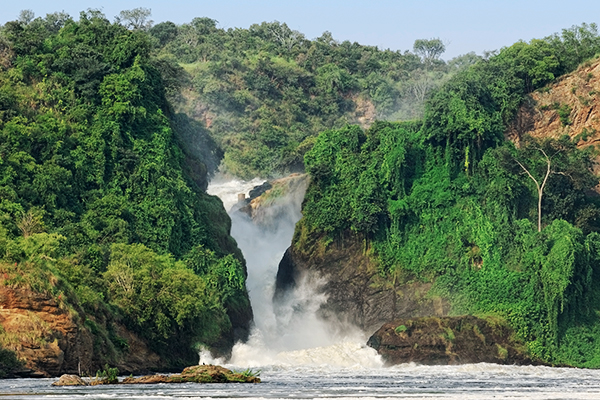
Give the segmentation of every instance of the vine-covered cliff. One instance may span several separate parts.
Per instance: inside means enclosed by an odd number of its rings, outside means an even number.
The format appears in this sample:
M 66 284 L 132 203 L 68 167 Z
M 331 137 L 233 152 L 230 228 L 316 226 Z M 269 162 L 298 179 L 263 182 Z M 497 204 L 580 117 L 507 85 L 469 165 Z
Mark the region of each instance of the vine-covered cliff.
M 586 61 L 584 81 L 594 83 L 600 40 L 594 26 L 581 26 L 544 39 L 518 43 L 456 75 L 428 99 L 423 120 L 407 123 L 377 123 L 365 131 L 357 126 L 322 132 L 304 160 L 311 180 L 303 207 L 303 218 L 297 225 L 293 243 L 281 265 L 280 289 L 310 273 L 328 278 L 322 288 L 329 298 L 321 310 L 325 316 L 337 315 L 366 329 L 394 319 L 450 315 L 494 316 L 509 325 L 532 358 L 555 364 L 599 367 L 600 321 L 597 316 L 600 284 L 600 235 L 600 208 L 594 188 L 599 180 L 593 173 L 594 146 L 579 149 L 585 131 L 566 136 L 520 132 L 517 144 L 506 139 L 523 103 L 555 93 L 579 94 L 586 86 L 565 90 L 560 86 L 579 78 L 583 69 L 554 83 L 556 78 L 576 69 L 580 63 Z M 553 101 L 563 106 L 544 106 L 547 111 L 564 120 L 561 132 L 576 121 L 576 109 L 593 110 L 593 96 L 588 91 L 584 100 L 572 95 Z M 593 117 L 586 126 L 590 139 L 595 128 Z M 586 100 L 588 105 L 570 104 Z M 539 100 L 541 108 L 549 101 Z

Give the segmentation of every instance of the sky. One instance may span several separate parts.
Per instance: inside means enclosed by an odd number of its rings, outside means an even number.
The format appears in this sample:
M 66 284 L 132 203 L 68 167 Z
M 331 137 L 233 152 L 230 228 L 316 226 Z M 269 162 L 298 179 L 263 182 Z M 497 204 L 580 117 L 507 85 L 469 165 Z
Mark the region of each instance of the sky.
M 302 32 L 308 39 L 314 39 L 326 31 L 331 32 L 335 40 L 342 42 L 346 40 L 400 51 L 411 50 L 415 39 L 441 38 L 446 45 L 446 53 L 441 57 L 447 60 L 453 57 L 473 51 L 478 54 L 510 45 L 519 40 L 529 41 L 534 38 L 542 38 L 580 23 L 600 23 L 600 0 L 543 0 L 497 0 L 493 1 L 475 0 L 395 0 L 372 1 L 356 0 L 245 0 L 195 0 L 144 1 L 128 0 L 91 0 L 87 1 L 59 0 L 0 0 L 0 24 L 17 19 L 21 10 L 30 8 L 38 17 L 57 11 L 64 11 L 77 19 L 80 11 L 90 8 L 99 9 L 111 20 L 122 10 L 144 7 L 152 10 L 152 19 L 155 23 L 170 21 L 179 24 L 190 22 L 194 17 L 207 17 L 217 20 L 221 28 L 247 28 L 254 23 L 277 21 L 287 23 L 290 28 Z

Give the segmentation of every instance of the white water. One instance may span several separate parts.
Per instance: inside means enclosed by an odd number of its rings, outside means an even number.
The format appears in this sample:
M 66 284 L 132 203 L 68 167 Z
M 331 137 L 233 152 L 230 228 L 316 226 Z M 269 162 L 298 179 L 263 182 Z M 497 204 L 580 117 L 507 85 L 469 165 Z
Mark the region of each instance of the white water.
M 490 364 L 480 364 L 456 366 L 421 366 L 407 364 L 391 368 L 339 367 L 321 365 L 286 367 L 269 367 L 262 370 L 262 384 L 228 384 L 128 385 L 81 387 L 51 387 L 52 379 L 38 379 L 0 380 L 0 398 L 5 400 L 60 399 L 84 399 L 89 400 L 112 399 L 178 399 L 185 400 L 226 398 L 247 399 L 318 399 L 330 398 L 343 399 L 434 399 L 438 400 L 521 399 L 541 400 L 556 399 L 600 399 L 600 371 L 539 367 L 502 366 Z
M 232 235 L 236 240 L 246 259 L 248 271 L 247 285 L 254 313 L 254 327 L 248 342 L 235 344 L 229 365 L 244 368 L 264 368 L 268 366 L 276 368 L 292 368 L 298 366 L 328 365 L 338 367 L 379 367 L 383 364 L 375 351 L 365 345 L 366 336 L 348 327 L 328 326 L 315 315 L 325 298 L 314 290 L 320 284 L 317 279 L 303 282 L 285 299 L 276 305 L 272 302 L 278 265 L 286 249 L 290 246 L 296 222 L 301 218 L 300 206 L 304 193 L 298 193 L 296 198 L 291 197 L 276 206 L 286 211 L 266 229 L 256 225 L 244 214 L 235 211 L 235 207 L 230 213 L 232 220 Z M 251 189 L 264 181 L 257 179 L 249 182 L 235 181 L 211 183 L 207 191 L 220 197 L 226 208 L 230 210 L 237 202 L 238 193 L 248 194 Z M 207 353 L 202 353 L 201 362 L 213 362 L 223 364 L 224 360 L 211 360 Z M 280 210 L 273 210 L 277 215 L 281 215 Z
M 289 203 L 289 219 L 280 221 L 272 231 L 261 231 L 246 218 L 233 214 L 232 234 L 236 239 L 246 258 L 249 272 L 248 285 L 255 314 L 256 326 L 248 343 L 235 345 L 229 368 L 253 368 L 262 370 L 263 389 L 256 392 L 239 393 L 239 397 L 286 398 L 348 398 L 473 399 L 600 399 L 600 371 L 524 366 L 504 366 L 492 364 L 476 364 L 456 366 L 423 366 L 408 364 L 385 368 L 375 351 L 365 346 L 366 337 L 356 332 L 349 332 L 347 328 L 329 327 L 317 318 L 315 311 L 325 299 L 314 293 L 318 282 L 303 283 L 284 304 L 273 305 L 271 301 L 278 263 L 291 241 L 294 223 L 300 218 L 299 201 Z M 240 186 L 226 194 L 223 185 L 210 186 L 209 191 L 221 196 L 226 205 L 236 203 L 238 192 L 247 192 L 255 182 Z

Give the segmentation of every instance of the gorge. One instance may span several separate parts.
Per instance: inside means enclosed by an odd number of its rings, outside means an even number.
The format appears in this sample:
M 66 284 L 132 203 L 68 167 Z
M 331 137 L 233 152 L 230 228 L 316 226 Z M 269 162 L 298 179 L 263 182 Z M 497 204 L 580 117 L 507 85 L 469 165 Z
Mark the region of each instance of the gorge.
M 583 398 L 597 396 L 600 361 L 600 215 L 597 138 L 600 127 L 600 37 L 594 24 L 577 26 L 546 38 L 516 43 L 495 53 L 442 61 L 443 45 L 439 39 L 418 40 L 410 53 L 335 41 L 329 33 L 311 41 L 279 22 L 256 24 L 247 29 L 221 29 L 211 18 L 196 18 L 187 24 L 162 23 L 139 30 L 108 19 L 98 10 L 87 10 L 77 20 L 59 13 L 36 19 L 9 22 L 0 28 L 0 378 L 0 387 L 14 397 L 44 395 L 136 398 L 143 395 L 129 389 L 72 392 L 41 387 L 49 378 L 67 372 L 88 376 L 117 367 L 124 374 L 179 370 L 191 364 L 218 362 L 250 374 L 262 370 L 265 388 L 243 388 L 246 397 L 324 396 L 345 397 L 356 391 L 364 395 L 463 398 L 498 394 L 493 385 L 509 386 L 539 398 L 581 391 Z M 194 397 L 194 387 L 183 386 L 182 393 L 170 388 L 165 398 Z M 236 388 L 206 388 L 210 396 L 231 397 Z M 425 58 L 419 46 L 434 46 L 439 52 Z

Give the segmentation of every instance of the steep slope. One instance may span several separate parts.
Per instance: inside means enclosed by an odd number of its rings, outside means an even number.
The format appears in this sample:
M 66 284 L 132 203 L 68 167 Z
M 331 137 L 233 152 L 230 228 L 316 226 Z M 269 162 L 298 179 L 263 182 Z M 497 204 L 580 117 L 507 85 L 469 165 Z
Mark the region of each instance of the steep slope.
M 0 28 L 0 266 L 3 315 L 0 342 L 4 350 L 14 351 L 29 367 L 46 376 L 64 370 L 75 371 L 75 358 L 81 359 L 82 367 L 92 373 L 106 363 L 135 371 L 135 350 L 140 342 L 150 350 L 140 350 L 137 356 L 147 355 L 151 367 L 181 367 L 197 361 L 200 346 L 226 355 L 236 340 L 246 338 L 253 315 L 245 285 L 246 274 L 243 256 L 230 234 L 231 221 L 219 199 L 205 193 L 207 169 L 193 146 L 183 146 L 188 120 L 175 115 L 166 97 L 166 82 L 159 69 L 164 65 L 152 55 L 149 35 L 108 21 L 102 13 L 88 9 L 77 22 L 61 13 L 27 22 L 13 21 Z M 40 327 L 34 345 L 22 334 L 28 325 Z M 48 310 L 35 308 L 28 295 L 49 306 Z M 53 326 L 49 314 L 62 323 Z M 67 305 L 68 313 L 54 306 Z
M 538 139 L 549 138 L 557 139 L 566 134 L 577 143 L 577 147 L 582 148 L 590 146 L 596 146 L 600 140 L 600 58 L 585 63 L 573 73 L 563 76 L 555 82 L 530 94 L 523 103 L 518 112 L 513 123 L 509 127 L 507 131 L 507 137 L 517 143 L 526 134 Z M 600 161 L 599 157 L 595 160 Z
M 308 276 L 325 278 L 320 290 L 327 299 L 320 311 L 325 318 L 338 318 L 368 330 L 383 320 L 410 319 L 427 327 L 426 316 L 457 316 L 463 318 L 495 316 L 507 329 L 504 343 L 514 343 L 528 353 L 523 359 L 539 360 L 555 365 L 600 366 L 600 321 L 597 314 L 600 295 L 600 218 L 600 206 L 592 190 L 599 182 L 592 172 L 591 146 L 581 146 L 597 125 L 595 92 L 597 63 L 589 63 L 576 73 L 553 81 L 600 51 L 600 39 L 594 27 L 584 42 L 573 43 L 573 32 L 582 33 L 586 27 L 563 31 L 563 35 L 514 44 L 454 77 L 428 100 L 423 121 L 408 123 L 376 123 L 365 132 L 357 126 L 322 132 L 304 160 L 311 179 L 303 206 L 303 219 L 297 224 L 293 242 L 280 265 L 278 288 L 281 293 Z M 535 100 L 545 105 L 538 126 L 542 126 L 546 114 L 546 133 L 530 136 L 524 134 L 535 126 L 535 120 L 527 120 L 522 105 Z M 432 341 L 432 347 L 447 352 L 449 343 Z M 505 137 L 519 138 L 518 147 Z M 437 359 L 455 362 L 439 353 Z M 572 139 L 559 137 L 570 131 Z M 542 195 L 538 189 L 544 179 Z

